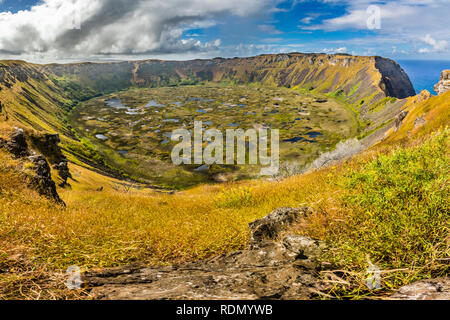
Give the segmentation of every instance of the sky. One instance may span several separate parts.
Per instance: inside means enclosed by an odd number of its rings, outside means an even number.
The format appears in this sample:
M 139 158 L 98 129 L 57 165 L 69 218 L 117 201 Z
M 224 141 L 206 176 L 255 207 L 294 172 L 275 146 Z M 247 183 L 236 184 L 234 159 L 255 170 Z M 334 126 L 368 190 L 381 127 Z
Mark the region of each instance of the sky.
M 450 29 L 447 24 L 450 13 L 450 0 L 399 0 L 393 1 L 347 0 L 121 0 L 0 0 L 0 59 L 20 59 L 40 63 L 55 62 L 132 60 L 153 58 L 172 60 L 182 60 L 200 58 L 252 56 L 267 53 L 306 52 L 331 53 L 346 53 L 356 55 L 378 55 L 400 60 L 450 60 Z

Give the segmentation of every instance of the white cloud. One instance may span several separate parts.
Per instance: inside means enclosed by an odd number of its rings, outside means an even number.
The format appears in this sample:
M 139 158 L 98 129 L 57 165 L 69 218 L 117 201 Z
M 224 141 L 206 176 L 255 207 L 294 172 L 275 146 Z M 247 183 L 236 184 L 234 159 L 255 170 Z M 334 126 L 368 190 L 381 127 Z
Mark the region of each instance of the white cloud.
M 221 44 L 219 39 L 205 43 L 191 37 L 187 39 L 183 36 L 183 32 L 190 29 L 211 27 L 216 24 L 218 19 L 229 16 L 247 16 L 260 13 L 276 6 L 279 1 L 263 0 L 192 0 L 188 1 L 180 0 L 74 0 L 74 6 L 68 0 L 44 0 L 30 9 L 15 13 L 5 12 L 0 13 L 0 54 L 25 56 L 48 60 L 73 57 L 85 58 L 95 55 L 104 55 L 109 56 L 143 54 L 169 54 L 173 53 L 214 51 Z
M 329 19 L 325 19 L 320 23 L 300 27 L 307 30 L 318 30 L 333 31 L 350 30 L 367 32 L 364 36 L 347 40 L 346 45 L 357 45 L 360 49 L 367 50 L 372 47 L 377 46 L 376 54 L 400 54 L 431 53 L 438 54 L 442 57 L 449 53 L 450 33 L 450 28 L 448 28 L 448 18 L 450 14 L 450 0 L 387 0 L 383 1 L 363 0 L 318 0 L 333 5 L 345 5 L 346 12 L 340 16 Z M 367 10 L 369 6 L 374 4 L 380 8 L 381 29 L 370 30 L 368 26 L 371 16 Z M 428 44 L 428 47 L 419 46 L 421 42 Z M 391 46 L 396 46 L 397 50 L 390 51 Z M 428 34 L 433 36 L 423 37 Z
M 264 32 L 270 34 L 282 34 L 282 32 L 281 31 L 276 29 L 274 25 L 264 24 L 257 26 L 259 31 Z
M 349 52 L 348 51 L 347 47 L 341 47 L 339 48 L 325 48 L 321 51 L 328 54 L 338 53 L 337 54 L 345 53 Z
M 423 48 L 419 49 L 419 52 L 421 53 L 440 52 L 446 52 L 449 46 L 447 41 L 445 40 L 437 40 L 433 38 L 428 34 L 424 37 L 420 39 L 427 44 L 432 47 L 432 49 L 428 48 Z
M 307 17 L 306 17 L 300 20 L 301 23 L 306 24 L 310 24 L 314 19 L 313 17 L 309 16 Z

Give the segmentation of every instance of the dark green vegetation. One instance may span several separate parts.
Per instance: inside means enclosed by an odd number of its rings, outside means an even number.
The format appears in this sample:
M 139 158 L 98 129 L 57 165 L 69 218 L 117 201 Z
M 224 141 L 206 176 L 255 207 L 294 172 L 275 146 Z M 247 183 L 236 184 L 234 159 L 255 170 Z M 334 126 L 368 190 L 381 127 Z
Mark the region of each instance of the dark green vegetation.
M 171 164 L 170 154 L 175 143 L 170 138 L 173 130 L 184 128 L 192 132 L 194 121 L 202 121 L 204 130 L 217 127 L 225 135 L 225 129 L 249 129 L 268 128 L 280 130 L 280 154 L 282 161 L 294 161 L 303 167 L 322 152 L 331 148 L 339 141 L 356 135 L 359 126 L 355 117 L 341 102 L 317 94 L 307 93 L 292 89 L 253 85 L 231 85 L 209 84 L 203 86 L 170 87 L 147 89 L 135 89 L 94 99 L 82 104 L 71 112 L 70 123 L 80 136 L 87 138 L 112 167 L 118 168 L 135 179 L 143 179 L 147 182 L 174 188 L 182 188 L 203 182 L 218 180 L 218 174 L 222 174 L 222 179 L 230 180 L 248 178 L 257 175 L 259 167 L 213 166 L 204 170 L 197 165 L 189 165 L 182 168 Z
M 384 291 L 388 291 L 408 283 L 425 278 L 441 277 L 449 273 L 450 269 L 448 262 L 450 252 L 449 243 L 449 215 L 450 209 L 448 201 L 450 194 L 448 183 L 449 171 L 449 136 L 450 130 L 447 128 L 428 137 L 418 145 L 393 150 L 388 153 L 377 156 L 375 160 L 361 162 L 360 166 L 347 171 L 338 181 L 338 186 L 342 191 L 338 204 L 343 210 L 338 214 L 329 216 L 317 226 L 321 238 L 334 246 L 323 259 L 345 270 L 359 270 L 360 273 L 348 273 L 343 276 L 350 282 L 335 285 L 331 291 L 332 296 L 351 297 L 372 294 L 365 286 L 365 280 L 368 276 L 364 271 L 372 262 L 382 270 L 390 270 L 382 274 Z

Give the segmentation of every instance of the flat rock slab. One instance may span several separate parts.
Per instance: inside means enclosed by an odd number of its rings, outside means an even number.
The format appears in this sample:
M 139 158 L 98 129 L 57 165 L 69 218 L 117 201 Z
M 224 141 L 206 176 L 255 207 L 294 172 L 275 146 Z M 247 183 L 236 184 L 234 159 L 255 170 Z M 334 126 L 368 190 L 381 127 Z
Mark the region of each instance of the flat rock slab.
M 92 289 L 91 294 L 95 299 L 146 300 L 176 299 L 215 300 L 222 300 L 239 299 L 244 300 L 267 299 L 310 299 L 318 291 L 318 282 L 315 276 L 316 259 L 315 254 L 320 248 L 320 242 L 296 235 L 290 235 L 278 242 L 263 242 L 256 248 L 219 256 L 209 260 L 176 266 L 142 268 L 132 266 L 84 274 L 84 281 L 87 286 Z
M 440 278 L 420 281 L 410 284 L 399 289 L 395 294 L 391 296 L 391 299 L 402 300 L 450 300 L 450 277 L 443 277 L 445 278 Z
M 158 300 L 167 299 L 224 300 L 239 299 L 244 300 L 267 299 L 310 299 L 318 290 L 319 282 L 315 277 L 318 264 L 318 257 L 324 245 L 320 242 L 307 237 L 296 235 L 287 235 L 281 241 L 277 240 L 279 234 L 295 221 L 303 218 L 311 211 L 307 208 L 279 208 L 264 218 L 249 224 L 249 228 L 252 233 L 252 240 L 247 250 L 240 251 L 215 257 L 209 260 L 165 267 L 147 267 L 131 266 L 88 273 L 84 274 L 84 283 L 91 291 L 92 297 L 96 299 L 129 300 Z

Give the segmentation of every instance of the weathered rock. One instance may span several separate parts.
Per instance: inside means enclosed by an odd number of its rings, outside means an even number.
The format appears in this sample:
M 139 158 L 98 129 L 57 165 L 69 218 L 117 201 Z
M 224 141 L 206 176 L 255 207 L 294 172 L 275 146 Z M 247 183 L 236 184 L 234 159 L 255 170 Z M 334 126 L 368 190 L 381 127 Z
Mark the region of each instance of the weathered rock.
M 30 152 L 29 151 L 28 145 L 25 136 L 24 131 L 21 129 L 16 129 L 14 133 L 11 135 L 10 139 L 6 144 L 6 148 L 15 158 L 19 158 L 29 156 Z
M 443 70 L 441 74 L 440 81 L 434 86 L 434 90 L 439 94 L 445 93 L 446 92 L 450 90 L 450 70 Z
M 395 97 L 401 99 L 415 95 L 416 93 L 412 84 L 408 76 L 402 68 L 396 62 L 392 60 L 379 57 L 375 57 L 375 64 L 376 68 L 381 72 L 382 78 L 380 83 L 380 87 L 385 91 L 386 95 L 390 97 Z
M 395 120 L 395 132 L 399 131 L 398 130 L 401 126 L 404 119 L 405 119 L 409 112 L 407 111 L 402 111 L 395 117 L 394 122 Z
M 324 243 L 320 241 L 312 239 L 308 237 L 296 235 L 289 235 L 284 237 L 282 242 L 285 248 L 290 251 L 296 254 L 296 265 L 306 267 L 304 268 L 314 269 L 319 267 L 319 259 L 321 254 L 326 248 Z
M 391 299 L 404 300 L 450 300 L 450 279 L 448 276 L 443 278 L 424 280 L 420 281 L 410 284 L 399 289 L 395 294 L 391 296 Z
M 281 242 L 266 243 L 257 250 L 245 250 L 214 258 L 210 260 L 182 265 L 159 268 L 155 267 L 141 268 L 134 266 L 97 272 L 90 272 L 83 277 L 87 286 L 92 288 L 91 294 L 98 299 L 235 299 L 310 299 L 319 288 L 319 283 L 315 277 L 314 269 L 304 265 L 306 261 L 313 261 L 304 255 L 308 250 L 299 251 L 296 247 L 287 248 Z
M 59 175 L 63 181 L 60 185 L 61 187 L 70 186 L 67 182 L 68 178 L 72 178 L 68 165 L 68 161 L 61 149 L 59 145 L 60 141 L 60 138 L 58 134 L 36 134 L 31 136 L 31 140 L 34 147 L 47 158 L 50 164 L 52 164 L 54 169 L 57 170 Z
M 60 204 L 65 205 L 65 204 L 60 198 L 57 192 L 55 182 L 52 180 L 50 167 L 47 161 L 43 156 L 39 155 L 29 157 L 30 161 L 34 164 L 34 170 L 36 174 L 32 179 L 33 186 L 37 189 L 40 194 L 45 196 L 51 199 Z
M 88 273 L 83 276 L 86 287 L 91 288 L 91 295 L 97 299 L 129 299 L 133 300 L 174 299 L 194 299 L 198 300 L 211 299 L 217 300 L 236 299 L 310 299 L 321 289 L 321 285 L 316 276 L 319 255 L 324 246 L 321 242 L 300 235 L 287 235 L 280 241 L 261 241 L 257 247 L 253 246 L 246 250 L 236 252 L 215 257 L 209 260 L 165 267 L 142 267 L 137 265 Z M 291 221 L 291 217 L 295 217 L 307 211 L 306 209 L 291 209 L 283 208 L 276 211 L 266 221 Z
M 432 96 L 430 92 L 427 90 L 422 90 L 415 98 L 414 102 L 415 104 L 422 103 L 424 101 L 428 100 Z
M 23 129 L 17 128 L 7 141 L 0 139 L 0 146 L 6 149 L 14 158 L 22 158 L 27 157 L 34 165 L 33 169 L 36 175 L 31 177 L 32 181 L 31 186 L 37 190 L 41 194 L 53 200 L 58 204 L 65 205 L 65 204 L 60 198 L 57 192 L 55 183 L 52 179 L 51 170 L 46 158 L 41 155 L 37 155 L 35 151 L 29 148 Z M 59 165 L 61 166 L 64 173 L 64 166 L 67 167 L 67 171 L 64 175 L 70 174 L 68 171 L 67 162 L 64 164 Z
M 67 161 L 63 161 L 58 164 L 56 164 L 52 167 L 56 170 L 57 170 L 59 175 L 63 181 L 59 186 L 61 187 L 70 186 L 67 182 L 68 178 L 71 178 L 72 176 L 69 169 Z
M 416 119 L 414 123 L 414 127 L 416 128 L 422 126 L 426 123 L 426 121 L 424 117 L 425 116 L 423 116 L 416 118 Z
M 300 216 L 304 217 L 309 213 L 309 208 L 305 207 L 303 208 L 280 208 L 274 211 L 265 217 L 261 219 L 255 221 L 249 224 L 250 229 L 252 234 L 251 241 L 253 243 L 257 243 L 265 239 L 275 239 L 279 236 L 280 232 L 290 225 Z

